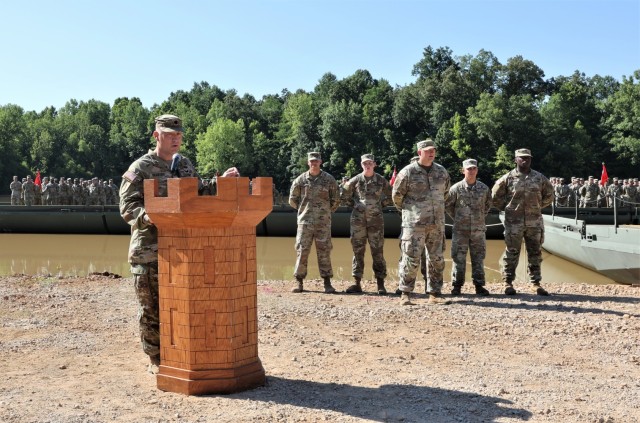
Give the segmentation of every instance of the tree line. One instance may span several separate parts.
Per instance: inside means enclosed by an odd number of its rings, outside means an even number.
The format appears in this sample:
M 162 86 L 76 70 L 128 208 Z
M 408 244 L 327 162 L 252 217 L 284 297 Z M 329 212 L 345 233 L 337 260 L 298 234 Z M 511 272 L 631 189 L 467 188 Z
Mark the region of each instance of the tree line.
M 231 166 L 237 166 L 245 176 L 272 176 L 278 189 L 286 191 L 294 177 L 306 170 L 307 151 L 321 151 L 324 169 L 337 178 L 360 173 L 359 157 L 366 152 L 375 154 L 381 174 L 389 178 L 394 168 L 401 169 L 415 154 L 415 142 L 430 136 L 438 145 L 437 161 L 449 169 L 454 181 L 463 158 L 477 158 L 480 178 L 489 184 L 513 166 L 513 150 L 524 147 L 533 149 L 534 167 L 548 176 L 598 176 L 604 161 L 610 176 L 638 177 L 640 160 L 640 69 L 619 81 L 611 76 L 587 76 L 581 72 L 545 79 L 544 71 L 531 61 L 516 55 L 503 64 L 489 51 L 482 50 L 476 55 L 455 56 L 449 47 L 427 48 L 412 70 L 415 81 L 405 86 L 392 86 L 386 79 L 374 79 L 368 70 L 359 70 L 341 80 L 331 73 L 325 73 L 311 92 L 300 90 L 264 96 L 259 100 L 247 93 L 241 97 L 233 88 L 225 91 L 206 82 L 195 83 L 190 91 L 173 91 L 166 100 L 147 109 L 137 97 L 116 99 L 113 105 L 97 100 L 82 101 L 70 100 L 61 108 L 48 107 L 37 113 L 12 104 L 0 106 L 0 145 L 5 157 L 0 163 L 1 190 L 6 191 L 13 175 L 25 176 L 38 170 L 44 175 L 80 177 L 119 177 L 132 161 L 153 146 L 154 117 L 167 112 L 181 116 L 185 128 L 183 153 L 194 161 L 201 176 L 208 177 Z

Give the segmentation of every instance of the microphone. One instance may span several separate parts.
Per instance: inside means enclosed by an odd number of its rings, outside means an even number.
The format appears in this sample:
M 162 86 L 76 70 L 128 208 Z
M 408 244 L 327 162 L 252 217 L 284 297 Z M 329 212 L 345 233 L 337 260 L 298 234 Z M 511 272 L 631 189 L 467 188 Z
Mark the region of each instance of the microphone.
M 182 158 L 180 154 L 176 153 L 172 156 L 172 161 L 170 169 L 173 177 L 180 177 L 178 166 L 181 159 Z

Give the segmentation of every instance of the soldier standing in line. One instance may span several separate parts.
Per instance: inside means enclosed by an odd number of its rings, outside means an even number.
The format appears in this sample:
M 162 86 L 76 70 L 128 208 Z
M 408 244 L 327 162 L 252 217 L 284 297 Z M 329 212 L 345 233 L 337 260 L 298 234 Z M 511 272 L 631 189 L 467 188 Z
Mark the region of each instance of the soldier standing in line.
M 542 260 L 541 247 L 544 241 L 544 227 L 541 209 L 552 204 L 554 197 L 553 187 L 545 176 L 531 168 L 532 155 L 529 149 L 518 149 L 515 153 L 516 168 L 498 179 L 492 189 L 494 207 L 505 212 L 504 225 L 505 229 L 504 236 L 506 248 L 501 258 L 501 268 L 502 278 L 505 284 L 505 295 L 515 295 L 516 291 L 513 287 L 523 239 L 525 243 L 529 263 L 528 271 L 533 290 L 537 295 L 548 296 L 548 292 L 539 285 L 542 279 L 541 272 L 541 264 Z
M 303 291 L 303 281 L 307 274 L 307 265 L 311 246 L 315 239 L 316 250 L 320 276 L 324 279 L 324 293 L 335 293 L 336 291 L 331 284 L 333 273 L 330 255 L 332 249 L 331 232 L 331 215 L 338 207 L 340 203 L 338 184 L 332 175 L 319 169 L 322 162 L 320 152 L 308 152 L 308 164 L 309 170 L 298 176 L 294 181 L 291 188 L 289 198 L 289 204 L 297 210 L 297 231 L 295 247 L 297 255 L 294 274 L 297 283 L 292 292 L 298 293 Z
M 555 191 L 556 205 L 558 207 L 569 207 L 569 201 L 571 194 L 571 190 L 569 186 L 564 183 L 564 178 L 559 178 L 558 183 L 555 187 Z
M 90 185 L 89 186 L 89 194 L 87 202 L 87 205 L 100 205 L 102 197 L 103 189 L 99 182 L 98 177 L 93 177 Z
M 472 268 L 472 278 L 476 294 L 484 296 L 489 295 L 489 291 L 484 287 L 485 283 L 484 261 L 486 254 L 486 224 L 485 219 L 492 205 L 491 191 L 487 185 L 477 180 L 477 161 L 473 159 L 463 160 L 463 169 L 464 179 L 451 187 L 445 205 L 446 211 L 453 219 L 451 254 L 453 260 L 452 273 L 452 295 L 460 295 L 465 281 L 466 259 L 468 250 L 470 255 Z
M 607 201 L 609 209 L 614 207 L 614 201 L 616 206 L 620 206 L 621 186 L 619 185 L 619 181 L 617 177 L 613 177 L 613 184 L 609 186 L 607 194 Z
M 53 194 L 54 188 L 52 188 L 52 184 L 49 179 L 49 177 L 44 177 L 42 181 L 42 194 L 41 198 L 42 202 L 42 205 L 51 205 L 53 201 Z
M 343 204 L 353 208 L 350 220 L 350 235 L 353 252 L 352 269 L 352 275 L 355 283 L 346 289 L 346 293 L 362 293 L 361 281 L 364 271 L 364 259 L 367 242 L 369 243 L 373 264 L 373 269 L 377 284 L 377 291 L 380 296 L 387 293 L 384 285 L 387 274 L 387 268 L 383 253 L 384 241 L 384 230 L 383 207 L 389 206 L 393 204 L 391 197 L 391 186 L 382 175 L 374 172 L 376 164 L 373 154 L 365 154 L 361 156 L 362 172 L 343 184 L 342 199 Z
M 34 204 L 35 192 L 37 187 L 32 180 L 30 175 L 28 175 L 25 182 L 22 185 L 23 195 L 25 206 L 31 206 Z
M 20 205 L 20 201 L 22 194 L 22 183 L 18 180 L 18 176 L 13 176 L 13 181 L 10 183 L 11 197 L 10 196 L 11 205 Z
M 155 178 L 158 182 L 158 196 L 167 196 L 167 179 L 172 178 L 171 165 L 173 155 L 179 151 L 182 143 L 183 128 L 181 119 L 173 115 L 161 115 L 155 119 L 156 124 L 153 136 L 156 140 L 156 147 L 132 163 L 123 176 L 120 192 L 120 212 L 123 218 L 132 228 L 132 233 L 128 255 L 128 260 L 131 265 L 131 271 L 134 276 L 134 284 L 139 304 L 139 318 L 141 342 L 145 353 L 150 357 L 149 372 L 157 373 L 160 359 L 158 280 L 158 236 L 157 229 L 145 209 L 143 180 Z M 179 174 L 183 177 L 199 177 L 193 165 L 188 158 L 182 157 L 179 163 Z M 226 171 L 224 176 L 239 176 L 237 169 L 231 168 Z
M 581 187 L 580 191 L 583 202 L 582 207 L 596 207 L 599 193 L 599 187 L 595 182 L 593 176 L 589 176 L 587 183 Z
M 415 288 L 415 280 L 422 252 L 426 247 L 428 267 L 425 291 L 429 296 L 429 304 L 448 304 L 441 296 L 445 263 L 443 254 L 445 238 L 445 202 L 450 186 L 450 178 L 446 168 L 435 162 L 436 148 L 433 140 L 427 139 L 417 143 L 418 160 L 404 167 L 398 174 L 392 190 L 392 198 L 395 205 L 402 213 L 401 258 L 398 270 L 400 279 L 401 305 L 410 305 L 412 293 Z

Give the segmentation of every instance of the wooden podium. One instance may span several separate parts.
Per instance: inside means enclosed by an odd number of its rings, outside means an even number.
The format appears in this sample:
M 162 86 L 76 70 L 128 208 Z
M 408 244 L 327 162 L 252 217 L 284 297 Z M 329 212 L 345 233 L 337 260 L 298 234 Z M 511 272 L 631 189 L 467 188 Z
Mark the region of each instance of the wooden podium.
M 157 387 L 162 390 L 192 395 L 238 392 L 263 385 L 265 381 L 265 372 L 258 355 L 256 250 L 256 225 L 272 211 L 272 178 L 255 178 L 252 183 L 252 194 L 249 193 L 249 178 L 218 178 L 216 196 L 199 196 L 197 178 L 175 178 L 167 180 L 168 197 L 157 197 L 158 188 L 156 180 L 144 180 L 145 210 L 158 228 L 158 272 L 159 284 L 161 364 L 157 376 Z

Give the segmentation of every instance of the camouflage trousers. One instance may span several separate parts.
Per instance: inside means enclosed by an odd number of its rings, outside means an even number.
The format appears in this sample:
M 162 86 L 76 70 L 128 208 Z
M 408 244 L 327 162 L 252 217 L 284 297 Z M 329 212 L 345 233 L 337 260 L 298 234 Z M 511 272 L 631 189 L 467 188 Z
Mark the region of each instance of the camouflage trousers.
M 295 247 L 296 251 L 296 262 L 294 270 L 294 277 L 304 279 L 307 275 L 307 269 L 308 259 L 312 245 L 315 239 L 315 244 L 320 276 L 323 278 L 329 277 L 333 277 L 332 265 L 330 256 L 332 248 L 331 233 L 331 223 L 327 224 L 311 225 L 298 224 Z
M 465 273 L 467 265 L 467 251 L 471 258 L 471 277 L 474 285 L 485 285 L 484 274 L 484 259 L 487 254 L 487 247 L 486 234 L 484 230 L 468 231 L 469 230 L 462 231 L 454 228 L 451 240 L 451 257 L 453 260 L 453 265 L 451 268 L 451 278 L 454 286 L 460 286 L 464 285 Z
M 24 197 L 24 200 L 25 206 L 32 206 L 34 203 L 34 196 L 30 195 L 28 195 Z
M 443 252 L 445 243 L 445 238 L 444 225 L 428 225 L 424 227 L 416 227 L 402 228 L 401 241 L 401 257 L 398 270 L 400 279 L 399 290 L 405 292 L 412 292 L 415 288 L 415 281 L 421 256 L 426 248 L 426 260 L 427 264 L 426 285 L 425 291 L 428 293 L 440 293 L 443 285 L 443 275 L 445 264 Z
M 366 225 L 358 225 L 351 221 L 350 235 L 352 247 L 354 255 L 352 261 L 352 276 L 358 278 L 362 278 L 364 273 L 364 259 L 367 241 L 370 247 L 373 264 L 373 269 L 376 279 L 380 278 L 384 279 L 387 275 L 387 267 L 383 252 L 384 246 L 384 227 L 377 222 L 376 226 Z
M 139 304 L 138 311 L 138 317 L 141 341 L 144 352 L 151 357 L 160 356 L 159 309 L 158 284 L 158 262 L 148 263 L 143 265 L 139 264 L 131 266 L 131 271 L 134 277 L 134 286 Z
M 506 248 L 500 260 L 500 266 L 503 281 L 509 283 L 513 282 L 516 276 L 516 270 L 519 260 L 521 249 L 523 239 L 524 239 L 528 262 L 528 271 L 530 282 L 534 283 L 542 281 L 541 270 L 541 265 L 542 259 L 541 246 L 544 240 L 544 227 L 527 227 L 523 225 L 512 225 L 505 226 L 504 236 Z
M 21 203 L 21 199 L 19 195 L 16 196 L 12 195 L 11 195 L 10 199 L 11 205 L 20 205 Z

